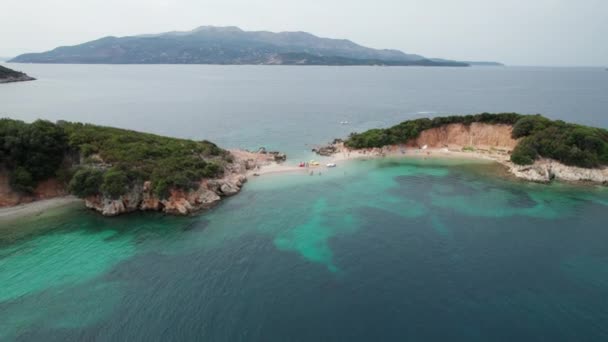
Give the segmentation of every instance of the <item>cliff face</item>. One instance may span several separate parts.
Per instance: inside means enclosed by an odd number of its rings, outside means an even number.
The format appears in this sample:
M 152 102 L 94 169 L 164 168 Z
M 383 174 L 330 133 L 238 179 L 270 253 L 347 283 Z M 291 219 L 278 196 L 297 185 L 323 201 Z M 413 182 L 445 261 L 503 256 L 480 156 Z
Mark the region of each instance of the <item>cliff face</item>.
M 267 152 L 263 149 L 257 152 L 238 150 L 230 151 L 233 161 L 224 166 L 224 177 L 216 179 L 201 179 L 197 187 L 191 190 L 172 189 L 167 199 L 159 199 L 152 190 L 151 182 L 147 181 L 142 184 L 133 186 L 127 193 L 117 198 L 111 198 L 101 195 L 91 196 L 84 199 L 86 207 L 94 210 L 105 216 L 113 216 L 136 211 L 161 211 L 168 214 L 183 215 L 210 208 L 219 203 L 223 198 L 237 194 L 247 180 L 246 175 L 263 166 L 284 161 L 287 156 L 277 152 Z M 66 186 L 55 179 L 50 179 L 39 183 L 34 192 L 28 195 L 11 190 L 8 171 L 0 168 L 0 207 L 8 207 L 33 202 L 39 200 L 69 195 Z
M 186 215 L 204 209 L 208 209 L 220 202 L 222 198 L 233 195 L 239 192 L 242 186 L 246 181 L 246 177 L 241 174 L 232 174 L 221 179 L 213 180 L 205 180 L 201 181 L 198 188 L 189 191 L 172 189 L 170 196 L 166 199 L 160 199 L 152 193 L 150 182 L 145 182 L 143 187 L 134 187 L 126 194 L 116 199 L 105 197 L 101 195 L 93 196 L 85 198 L 85 204 L 87 208 L 93 209 L 105 216 L 116 216 L 125 213 L 137 211 L 161 211 L 169 214 L 182 215 Z
M 255 153 L 244 151 L 231 151 L 233 162 L 225 166 L 224 177 L 217 179 L 202 179 L 196 188 L 188 191 L 176 189 L 171 190 L 169 198 L 159 199 L 153 192 L 150 182 L 144 182 L 143 186 L 135 186 L 126 194 L 116 199 L 110 198 L 99 195 L 85 198 L 85 206 L 97 211 L 106 216 L 113 216 L 136 211 L 161 211 L 168 214 L 185 215 L 205 209 L 209 209 L 220 202 L 223 198 L 237 194 L 247 180 L 246 176 L 247 172 L 256 168 L 283 160 L 284 155 L 280 154 L 267 153 L 266 151 Z
M 67 195 L 67 191 L 64 185 L 55 179 L 51 179 L 40 182 L 32 194 L 22 194 L 11 189 L 9 181 L 9 175 L 7 171 L 0 169 L 0 207 L 14 206 L 39 200 L 48 199 Z
M 449 124 L 441 127 L 429 129 L 422 132 L 419 137 L 408 142 L 407 145 L 411 147 L 420 147 L 426 145 L 433 148 L 443 148 L 441 147 L 453 148 L 474 147 L 480 149 L 501 148 L 499 149 L 511 150 L 517 145 L 517 141 L 511 137 L 512 129 L 512 125 L 495 125 L 480 123 L 474 123 L 470 125 L 456 124 Z

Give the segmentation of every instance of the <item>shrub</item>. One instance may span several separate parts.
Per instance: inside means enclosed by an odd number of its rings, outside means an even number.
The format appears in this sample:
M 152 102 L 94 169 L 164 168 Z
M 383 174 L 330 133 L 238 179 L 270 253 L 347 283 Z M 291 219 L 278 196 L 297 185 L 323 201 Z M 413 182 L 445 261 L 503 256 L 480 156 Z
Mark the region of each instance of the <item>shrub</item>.
M 70 182 L 68 188 L 71 193 L 77 196 L 82 198 L 99 194 L 101 186 L 103 182 L 103 173 L 101 170 L 89 168 L 82 168 L 75 173 Z
M 529 165 L 533 164 L 537 157 L 537 153 L 535 149 L 531 146 L 531 142 L 524 139 L 515 147 L 511 155 L 511 161 L 516 164 L 521 165 Z
M 36 184 L 33 179 L 32 175 L 23 167 L 18 167 L 10 173 L 10 177 L 9 181 L 12 189 L 19 192 L 32 193 Z
M 522 117 L 514 124 L 512 133 L 512 137 L 516 139 L 522 137 L 528 136 L 547 127 L 551 121 L 539 115 L 535 115 L 533 116 L 526 116 Z
M 116 169 L 110 169 L 103 174 L 103 181 L 100 187 L 101 192 L 105 195 L 113 199 L 119 198 L 119 197 L 127 192 L 129 188 L 130 183 L 126 173 L 120 170 Z
M 39 120 L 31 124 L 27 124 L 21 121 L 6 119 L 0 119 L 0 126 L 0 161 L 10 169 L 16 170 L 20 168 L 26 171 L 31 177 L 33 184 L 55 175 L 55 173 L 63 161 L 64 156 L 69 148 L 67 141 L 67 136 L 62 128 L 50 122 Z M 23 175 L 23 171 L 19 172 Z

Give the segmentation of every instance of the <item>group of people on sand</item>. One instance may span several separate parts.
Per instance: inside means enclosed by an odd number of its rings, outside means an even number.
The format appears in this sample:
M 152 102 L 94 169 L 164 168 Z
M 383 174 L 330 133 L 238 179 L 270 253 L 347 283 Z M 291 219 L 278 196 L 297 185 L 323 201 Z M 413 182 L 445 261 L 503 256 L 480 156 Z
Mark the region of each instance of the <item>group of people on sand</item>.
M 314 171 L 312 168 L 314 167 L 318 167 L 319 165 L 319 163 L 315 164 L 307 162 L 300 162 L 298 166 L 301 168 L 307 168 L 305 169 L 311 168 L 310 173 L 309 171 L 309 175 L 314 175 Z M 318 171 L 318 175 L 322 175 L 321 171 Z

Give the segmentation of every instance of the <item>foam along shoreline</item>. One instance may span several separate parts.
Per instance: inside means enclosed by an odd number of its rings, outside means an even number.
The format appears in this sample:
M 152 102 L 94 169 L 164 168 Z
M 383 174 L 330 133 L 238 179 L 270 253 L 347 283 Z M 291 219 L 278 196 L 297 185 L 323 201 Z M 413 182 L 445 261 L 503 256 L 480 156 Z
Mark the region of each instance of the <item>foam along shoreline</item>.
M 76 203 L 82 202 L 82 200 L 72 196 L 65 196 L 61 197 L 57 197 L 48 199 L 40 200 L 9 207 L 0 208 L 0 220 L 10 220 L 27 216 L 38 216 L 50 210 L 55 209 Z

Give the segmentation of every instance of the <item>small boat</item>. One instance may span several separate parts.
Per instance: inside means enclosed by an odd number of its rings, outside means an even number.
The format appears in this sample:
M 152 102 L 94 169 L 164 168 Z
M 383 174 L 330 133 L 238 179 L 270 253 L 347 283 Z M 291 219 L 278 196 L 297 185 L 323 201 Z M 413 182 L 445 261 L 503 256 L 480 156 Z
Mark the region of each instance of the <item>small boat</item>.
M 310 166 L 313 167 L 319 166 L 321 164 L 317 161 L 313 160 L 312 159 L 309 163 Z
M 425 145 L 421 147 L 422 150 L 426 150 L 428 147 L 428 145 Z
M 329 163 L 325 165 L 329 168 L 333 168 L 337 166 L 335 163 Z
M 350 123 L 347 121 L 341 121 L 340 124 L 343 125 L 347 125 Z

